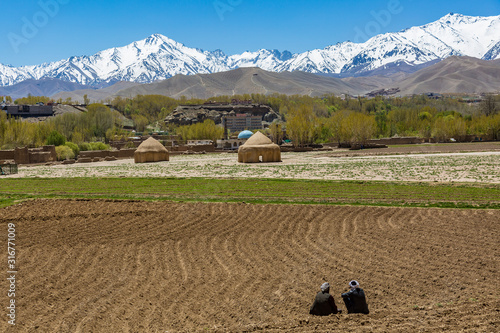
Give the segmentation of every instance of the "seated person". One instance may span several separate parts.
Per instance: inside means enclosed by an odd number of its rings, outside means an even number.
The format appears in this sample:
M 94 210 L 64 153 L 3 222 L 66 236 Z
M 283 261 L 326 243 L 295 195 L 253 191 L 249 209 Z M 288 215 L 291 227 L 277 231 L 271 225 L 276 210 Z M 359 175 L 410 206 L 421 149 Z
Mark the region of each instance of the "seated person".
M 341 312 L 341 310 L 338 310 L 332 295 L 329 294 L 330 285 L 327 281 L 320 286 L 321 290 L 316 296 L 309 313 L 313 315 L 326 316 L 332 314 L 336 314 Z
M 349 282 L 350 291 L 345 293 L 341 294 L 347 309 L 348 313 L 358 313 L 369 314 L 369 310 L 366 301 L 365 293 L 357 281 L 353 280 Z

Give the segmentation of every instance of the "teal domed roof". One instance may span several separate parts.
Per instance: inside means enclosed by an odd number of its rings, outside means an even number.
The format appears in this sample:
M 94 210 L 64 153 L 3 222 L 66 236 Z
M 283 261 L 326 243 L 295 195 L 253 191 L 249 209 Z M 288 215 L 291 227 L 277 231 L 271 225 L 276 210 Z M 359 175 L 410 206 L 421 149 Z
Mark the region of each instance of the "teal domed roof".
M 253 134 L 254 133 L 248 130 L 243 130 L 245 131 L 240 132 L 238 136 L 238 139 L 246 139 L 250 138 Z

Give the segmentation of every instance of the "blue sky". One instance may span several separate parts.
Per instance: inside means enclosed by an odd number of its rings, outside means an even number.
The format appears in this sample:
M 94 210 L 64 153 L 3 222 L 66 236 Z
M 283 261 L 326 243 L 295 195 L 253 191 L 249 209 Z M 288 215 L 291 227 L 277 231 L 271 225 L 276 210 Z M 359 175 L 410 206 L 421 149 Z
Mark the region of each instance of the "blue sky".
M 123 46 L 158 32 L 187 46 L 210 50 L 220 49 L 229 55 L 266 48 L 296 53 L 319 48 L 348 40 L 359 42 L 379 33 L 399 31 L 408 27 L 430 23 L 451 12 L 475 16 L 487 16 L 500 15 L 500 0 L 466 0 L 441 1 L 431 0 L 354 0 L 350 1 L 318 0 L 299 1 L 295 0 L 254 1 L 248 0 L 181 0 L 177 1 L 87 0 L 25 0 L 2 2 L 2 12 L 3 23 L 0 27 L 0 63 L 16 66 L 34 65 L 81 55 L 90 55 L 107 48 Z

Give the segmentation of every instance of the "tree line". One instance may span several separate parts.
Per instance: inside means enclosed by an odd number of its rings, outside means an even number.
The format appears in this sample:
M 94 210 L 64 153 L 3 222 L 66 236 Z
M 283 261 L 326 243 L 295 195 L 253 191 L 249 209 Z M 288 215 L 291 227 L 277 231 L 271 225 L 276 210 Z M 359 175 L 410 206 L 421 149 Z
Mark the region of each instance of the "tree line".
M 469 103 L 463 98 L 446 97 L 439 99 L 430 99 L 423 95 L 407 97 L 381 97 L 371 98 L 327 95 L 314 97 L 308 96 L 274 94 L 270 95 L 256 94 L 242 94 L 242 95 L 210 97 L 210 101 L 230 103 L 232 99 L 251 100 L 255 103 L 268 105 L 281 115 L 282 121 L 276 121 L 265 130 L 277 143 L 285 136 L 298 146 L 329 142 L 354 142 L 361 143 L 373 138 L 400 136 L 416 136 L 426 138 L 434 138 L 438 141 L 446 141 L 452 138 L 458 141 L 466 140 L 469 136 L 486 136 L 495 140 L 500 140 L 500 95 L 486 95 L 480 103 Z M 113 108 L 97 103 L 87 105 L 87 112 L 77 114 L 67 113 L 36 123 L 7 117 L 4 112 L 0 112 L 0 148 L 4 149 L 19 146 L 37 147 L 44 144 L 52 130 L 61 133 L 67 141 L 76 143 L 111 140 L 117 136 L 123 137 L 130 134 L 122 128 L 124 118 L 132 119 L 138 132 L 147 131 L 148 127 L 160 128 L 180 137 L 181 140 L 200 139 L 220 139 L 223 135 L 223 129 L 212 121 L 188 126 L 174 126 L 165 124 L 163 119 L 172 112 L 179 104 L 202 104 L 207 100 L 182 98 L 176 99 L 160 95 L 139 95 L 133 98 L 116 97 L 109 102 Z M 47 103 L 49 99 L 43 96 L 29 96 L 25 99 L 17 99 L 15 103 Z
M 105 141 L 113 136 L 124 132 L 121 124 L 122 118 L 120 113 L 102 104 L 92 104 L 87 107 L 87 112 L 77 113 L 67 113 L 54 117 L 50 117 L 46 121 L 36 122 L 10 117 L 4 112 L 0 112 L 0 149 L 12 149 L 16 147 L 38 147 L 48 144 L 52 144 L 49 141 L 51 133 L 56 132 L 66 141 L 72 142 L 78 145 L 88 142 Z

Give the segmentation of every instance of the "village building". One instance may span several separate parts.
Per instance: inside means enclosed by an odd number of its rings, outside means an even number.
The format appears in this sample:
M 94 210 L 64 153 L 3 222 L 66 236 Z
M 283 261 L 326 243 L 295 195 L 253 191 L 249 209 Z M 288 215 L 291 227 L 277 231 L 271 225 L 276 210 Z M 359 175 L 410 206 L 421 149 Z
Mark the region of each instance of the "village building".
M 54 115 L 53 105 L 46 105 L 40 104 L 38 105 L 6 105 L 2 107 L 2 110 L 6 112 L 8 116 L 24 118 L 37 117 L 46 117 Z
M 235 150 L 239 149 L 240 146 L 244 144 L 246 140 L 230 138 L 231 139 L 220 139 L 216 141 L 217 146 L 217 149 L 230 150 Z
M 251 130 L 256 130 L 261 129 L 276 119 L 280 119 L 280 115 L 266 105 L 251 103 L 251 101 L 244 101 L 234 100 L 230 103 L 207 102 L 199 105 L 180 105 L 170 114 L 164 120 L 165 124 L 182 125 L 190 125 L 203 122 L 208 119 L 214 121 L 215 124 L 225 126 L 226 129 L 232 132 L 239 132 L 246 129 Z
M 217 147 L 217 149 L 234 150 L 238 150 L 241 145 L 243 145 L 253 134 L 254 133 L 248 130 L 243 130 L 245 131 L 240 132 L 237 138 L 223 139 L 218 140 L 216 141 Z
M 245 130 L 257 130 L 262 129 L 263 125 L 262 124 L 262 117 L 244 113 L 240 114 L 228 115 L 224 117 L 222 121 L 223 125 L 227 129 L 232 132 L 237 132 Z
M 190 146 L 207 145 L 212 145 L 214 141 L 206 139 L 204 140 L 187 140 L 187 145 Z

